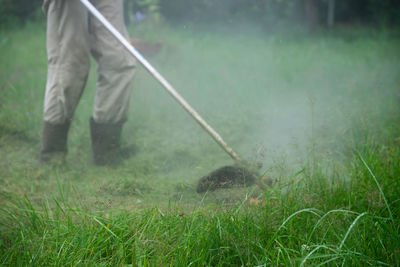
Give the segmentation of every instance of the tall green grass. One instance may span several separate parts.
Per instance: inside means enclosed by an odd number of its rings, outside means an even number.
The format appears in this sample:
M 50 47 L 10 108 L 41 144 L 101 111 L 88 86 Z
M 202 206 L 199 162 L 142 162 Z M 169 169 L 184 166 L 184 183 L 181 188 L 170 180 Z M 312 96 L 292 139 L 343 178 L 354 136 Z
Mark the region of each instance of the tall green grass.
M 215 191 L 202 196 L 195 193 L 196 179 L 213 169 L 232 162 L 143 70 L 139 69 L 135 82 L 129 121 L 125 127 L 124 138 L 126 143 L 136 143 L 138 154 L 117 168 L 96 167 L 91 164 L 88 119 L 91 115 L 96 76 L 92 73 L 73 122 L 69 138 L 69 155 L 66 165 L 59 168 L 37 165 L 46 68 L 44 28 L 35 24 L 14 32 L 1 32 L 0 40 L 0 265 L 35 266 L 47 265 L 156 266 L 172 265 L 177 266 L 286 266 L 291 265 L 400 266 L 400 135 L 399 88 L 400 66 L 399 39 L 368 29 L 357 29 L 344 33 L 340 31 L 313 35 L 274 35 L 256 30 L 243 32 L 197 29 L 195 25 L 179 28 L 143 25 L 130 31 L 133 35 L 152 40 L 164 39 L 165 45 L 160 55 L 150 60 L 243 156 L 265 163 L 263 169 L 276 183 L 265 192 L 256 187 Z M 261 201 L 257 206 L 249 198 L 255 198 Z
M 0 262 L 5 265 L 122 265 L 143 266 L 176 265 L 180 266 L 193 265 L 230 266 L 247 265 L 251 266 L 266 265 L 365 265 L 393 266 L 399 264 L 400 234 L 399 223 L 400 201 L 398 193 L 383 189 L 383 181 L 398 189 L 398 177 L 382 176 L 378 178 L 372 170 L 376 169 L 371 161 L 365 160 L 361 153 L 352 162 L 358 172 L 351 175 L 351 185 L 320 170 L 315 171 L 313 178 L 305 173 L 302 181 L 284 190 L 279 185 L 267 191 L 260 206 L 250 205 L 247 198 L 230 207 L 199 204 L 187 213 L 185 206 L 172 204 L 162 208 L 157 207 L 134 210 L 92 211 L 82 203 L 76 203 L 72 200 L 66 199 L 61 188 L 58 197 L 47 200 L 38 205 L 23 197 L 7 196 L 8 204 L 1 208 L 1 247 Z M 384 169 L 390 173 L 399 167 L 400 157 L 398 149 L 393 155 L 393 166 Z M 375 158 L 383 158 L 382 152 L 372 152 Z M 334 179 L 336 183 L 329 183 L 328 179 Z

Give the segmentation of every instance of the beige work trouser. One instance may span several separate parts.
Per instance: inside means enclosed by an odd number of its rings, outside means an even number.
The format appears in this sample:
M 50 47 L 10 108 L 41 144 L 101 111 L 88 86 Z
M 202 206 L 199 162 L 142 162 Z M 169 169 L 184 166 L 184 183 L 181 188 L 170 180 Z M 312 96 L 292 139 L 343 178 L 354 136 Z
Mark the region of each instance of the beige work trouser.
M 44 121 L 54 124 L 61 124 L 72 119 L 75 110 L 87 81 L 90 64 L 90 55 L 92 55 L 97 63 L 98 78 L 94 104 L 93 117 L 97 123 L 118 123 L 126 120 L 130 96 L 130 87 L 135 71 L 136 62 L 132 57 L 106 29 L 92 16 L 88 12 L 79 0 L 44 0 L 44 8 L 47 18 L 47 38 L 48 72 L 44 105 Z M 123 19 L 123 5 L 122 0 L 91 0 L 92 4 L 109 20 L 111 24 L 127 37 L 127 33 Z

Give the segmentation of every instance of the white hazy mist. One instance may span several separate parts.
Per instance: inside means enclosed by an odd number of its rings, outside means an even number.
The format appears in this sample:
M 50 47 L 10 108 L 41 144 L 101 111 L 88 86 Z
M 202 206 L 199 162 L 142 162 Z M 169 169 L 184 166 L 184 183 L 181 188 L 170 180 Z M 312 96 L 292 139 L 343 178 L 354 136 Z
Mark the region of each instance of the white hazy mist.
M 239 32 L 213 30 L 209 31 L 189 29 L 176 36 L 172 36 L 161 54 L 153 62 L 159 70 L 194 108 L 200 113 L 243 158 L 261 160 L 266 168 L 283 159 L 290 164 L 303 162 L 312 149 L 320 155 L 341 155 L 344 142 L 351 142 L 354 118 L 370 114 L 372 109 L 379 113 L 379 108 L 396 97 L 396 92 L 380 92 L 381 88 L 393 88 L 390 84 L 400 72 L 392 67 L 397 57 L 381 57 L 382 50 L 373 49 L 379 44 L 392 49 L 390 42 L 360 37 L 351 42 L 336 36 L 317 36 L 300 34 L 296 36 L 271 34 L 253 28 L 248 31 L 242 25 Z M 134 93 L 132 114 L 142 121 L 140 126 L 159 137 L 158 142 L 165 151 L 184 150 L 191 154 L 196 162 L 205 157 L 214 159 L 216 165 L 231 162 L 230 158 L 218 146 L 157 83 L 140 71 L 135 86 L 139 87 Z

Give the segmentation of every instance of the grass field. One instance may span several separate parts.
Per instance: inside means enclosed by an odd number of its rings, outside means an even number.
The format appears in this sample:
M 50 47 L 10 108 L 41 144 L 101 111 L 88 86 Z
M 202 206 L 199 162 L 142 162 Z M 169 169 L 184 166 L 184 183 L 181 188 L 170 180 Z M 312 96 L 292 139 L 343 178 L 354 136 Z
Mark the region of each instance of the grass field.
M 289 265 L 400 266 L 400 39 L 394 30 L 358 28 L 310 34 L 302 32 L 279 34 L 246 27 L 208 29 L 191 25 L 169 26 L 142 25 L 130 30 L 133 36 L 165 43 L 160 54 L 149 60 L 224 138 L 246 160 L 263 162 L 262 172 L 276 182 L 265 191 L 255 186 L 197 194 L 195 190 L 197 180 L 208 172 L 233 162 L 140 66 L 134 81 L 129 120 L 123 131 L 124 144 L 136 146 L 137 154 L 117 167 L 97 167 L 92 164 L 89 129 L 97 73 L 93 70 L 75 115 L 69 136 L 69 152 L 66 165 L 58 167 L 38 165 L 37 160 L 40 144 L 43 99 L 46 75 L 45 25 L 31 24 L 22 29 L 0 35 L 0 265 L 35 266 L 49 265 L 146 266 L 285 266 Z

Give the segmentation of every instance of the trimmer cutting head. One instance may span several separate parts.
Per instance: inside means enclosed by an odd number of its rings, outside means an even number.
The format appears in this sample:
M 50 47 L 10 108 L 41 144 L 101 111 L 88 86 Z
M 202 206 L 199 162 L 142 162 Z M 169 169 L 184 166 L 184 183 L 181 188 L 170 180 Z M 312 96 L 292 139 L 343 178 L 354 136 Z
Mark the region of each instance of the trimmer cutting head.
M 231 165 L 222 167 L 202 177 L 199 181 L 196 189 L 197 193 L 203 193 L 207 191 L 213 191 L 217 189 L 237 187 L 245 187 L 253 185 L 256 181 L 257 177 L 257 173 L 249 170 L 241 166 L 235 165 Z

